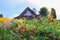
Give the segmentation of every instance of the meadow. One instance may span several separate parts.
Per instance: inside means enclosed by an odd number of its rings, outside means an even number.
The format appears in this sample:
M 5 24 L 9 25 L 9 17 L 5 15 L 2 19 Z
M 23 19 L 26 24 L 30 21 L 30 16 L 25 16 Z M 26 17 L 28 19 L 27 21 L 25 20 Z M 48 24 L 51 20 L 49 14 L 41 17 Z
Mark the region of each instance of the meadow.
M 41 18 L 39 19 L 41 20 L 35 19 L 31 20 L 21 19 L 17 20 L 19 19 L 14 19 L 4 18 L 0 18 L 0 40 L 60 40 L 60 21 L 54 19 L 53 21 L 53 19 L 51 20 L 49 19 L 48 21 L 48 18 L 43 18 L 45 17 Z

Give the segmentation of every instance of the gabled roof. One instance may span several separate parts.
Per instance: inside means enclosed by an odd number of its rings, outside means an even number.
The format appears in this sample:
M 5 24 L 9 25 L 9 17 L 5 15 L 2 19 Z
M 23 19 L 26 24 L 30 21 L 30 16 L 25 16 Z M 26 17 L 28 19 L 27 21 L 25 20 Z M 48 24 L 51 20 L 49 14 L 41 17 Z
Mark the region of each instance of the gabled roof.
M 32 11 L 32 13 L 35 17 L 40 15 L 35 14 L 37 13 L 35 12 L 28 7 L 19 15 L 20 16 L 14 17 L 18 19 L 22 17 L 26 12 L 26 10 L 29 10 L 31 13 Z
M 26 9 L 27 10 L 31 11 L 33 15 L 36 15 L 36 13 L 28 7 L 18 16 L 22 16 L 26 13 Z

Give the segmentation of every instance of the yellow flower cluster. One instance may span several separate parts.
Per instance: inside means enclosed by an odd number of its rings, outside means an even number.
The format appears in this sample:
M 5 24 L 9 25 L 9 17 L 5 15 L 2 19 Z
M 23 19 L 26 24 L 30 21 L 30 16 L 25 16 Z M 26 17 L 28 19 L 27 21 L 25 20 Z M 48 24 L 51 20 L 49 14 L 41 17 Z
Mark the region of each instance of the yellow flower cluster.
M 13 20 L 17 20 L 19 22 L 24 22 L 24 20 L 22 19 L 16 19 L 4 18 L 0 18 L 0 22 L 3 22 L 4 23 L 8 21 L 11 22 Z
M 0 22 L 4 22 L 3 23 L 7 21 L 11 21 L 11 19 L 7 18 L 0 18 Z

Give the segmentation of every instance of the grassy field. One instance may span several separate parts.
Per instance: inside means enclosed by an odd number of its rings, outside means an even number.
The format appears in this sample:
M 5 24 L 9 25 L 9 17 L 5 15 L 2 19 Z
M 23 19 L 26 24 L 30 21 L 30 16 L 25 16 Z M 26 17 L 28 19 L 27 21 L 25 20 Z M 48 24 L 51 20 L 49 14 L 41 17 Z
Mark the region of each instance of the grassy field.
M 49 21 L 48 18 L 43 18 L 40 20 L 35 19 L 31 20 L 20 19 L 20 20 L 15 19 L 11 20 L 10 19 L 8 20 L 6 19 L 5 21 L 4 17 L 1 21 L 0 19 L 0 40 L 60 40 L 60 21 L 54 20 L 54 23 L 53 21 Z M 7 21 L 6 22 L 6 20 L 7 20 Z

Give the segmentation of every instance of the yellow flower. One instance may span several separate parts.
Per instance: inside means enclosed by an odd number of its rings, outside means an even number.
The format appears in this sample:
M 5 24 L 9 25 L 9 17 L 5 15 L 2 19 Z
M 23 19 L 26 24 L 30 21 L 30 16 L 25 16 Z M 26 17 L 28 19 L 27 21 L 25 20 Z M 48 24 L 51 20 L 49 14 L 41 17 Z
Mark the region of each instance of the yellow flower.
M 11 19 L 7 18 L 0 18 L 0 22 L 4 22 L 3 23 L 7 21 L 11 21 Z
M 23 19 L 19 19 L 18 22 L 24 22 L 24 20 Z

